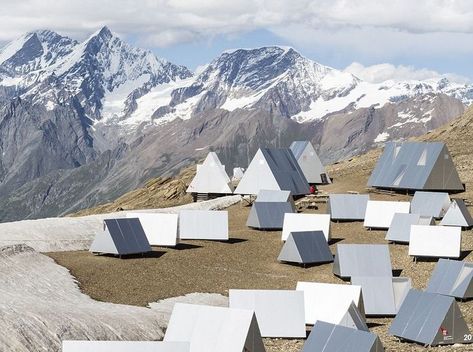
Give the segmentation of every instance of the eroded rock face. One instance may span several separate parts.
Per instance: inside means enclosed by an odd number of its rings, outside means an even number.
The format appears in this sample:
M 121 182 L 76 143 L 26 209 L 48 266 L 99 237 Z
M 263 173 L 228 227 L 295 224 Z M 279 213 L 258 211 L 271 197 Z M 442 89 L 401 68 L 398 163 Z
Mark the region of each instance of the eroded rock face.
M 52 259 L 36 252 L 30 247 L 22 244 L 0 248 L 0 351 L 30 352 L 41 351 L 60 351 L 61 340 L 91 339 L 96 340 L 160 340 L 163 336 L 164 319 L 162 314 L 151 309 L 93 301 L 89 296 L 81 293 L 75 280 L 66 269 L 54 263 Z

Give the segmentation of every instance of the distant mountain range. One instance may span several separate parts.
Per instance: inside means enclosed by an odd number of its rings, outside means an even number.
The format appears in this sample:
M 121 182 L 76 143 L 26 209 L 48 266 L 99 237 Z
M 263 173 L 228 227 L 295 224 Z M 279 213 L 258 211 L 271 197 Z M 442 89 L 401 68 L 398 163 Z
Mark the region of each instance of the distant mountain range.
M 82 43 L 47 30 L 28 33 L 0 49 L 0 221 L 63 214 L 110 200 L 140 185 L 149 178 L 161 174 L 171 174 L 203 157 L 211 149 L 216 151 L 227 166 L 246 166 L 259 146 L 288 146 L 294 139 L 310 139 L 318 149 L 322 160 L 331 162 L 361 153 L 385 141 L 419 135 L 448 122 L 462 113 L 473 100 L 473 86 L 440 79 L 417 81 L 389 81 L 375 84 L 363 81 L 351 74 L 325 66 L 305 58 L 292 48 L 272 47 L 226 51 L 197 73 L 157 57 L 152 52 L 130 46 L 104 26 Z

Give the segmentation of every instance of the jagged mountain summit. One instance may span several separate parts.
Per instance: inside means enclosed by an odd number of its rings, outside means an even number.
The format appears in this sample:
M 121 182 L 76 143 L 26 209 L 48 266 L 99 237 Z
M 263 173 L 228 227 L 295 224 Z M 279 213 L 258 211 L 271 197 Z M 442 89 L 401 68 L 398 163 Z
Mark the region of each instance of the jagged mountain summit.
M 110 118 L 131 113 L 134 109 L 136 100 L 156 86 L 191 77 L 192 73 L 186 68 L 157 57 L 150 51 L 132 47 L 110 31 L 106 26 L 81 43 L 50 31 L 40 31 L 29 33 L 6 46 L 0 53 L 0 85 L 7 87 L 14 87 L 17 94 L 24 98 L 32 98 L 34 102 L 43 104 L 49 110 L 73 97 L 77 98 L 90 119 L 98 121 L 104 118 Z
M 289 146 L 293 140 L 311 140 L 323 161 L 331 162 L 362 153 L 388 140 L 397 140 L 425 133 L 446 123 L 460 115 L 473 99 L 472 85 L 435 79 L 420 81 L 389 81 L 377 84 L 366 82 L 349 73 L 322 65 L 303 56 L 292 48 L 275 46 L 225 51 L 199 72 L 193 73 L 188 69 L 157 57 L 151 51 L 133 47 L 105 26 L 81 42 L 47 30 L 36 31 L 24 35 L 0 49 L 0 220 L 63 214 L 111 200 L 158 175 L 170 175 L 201 158 L 210 149 L 218 152 L 224 165 L 246 167 L 251 157 L 260 146 Z

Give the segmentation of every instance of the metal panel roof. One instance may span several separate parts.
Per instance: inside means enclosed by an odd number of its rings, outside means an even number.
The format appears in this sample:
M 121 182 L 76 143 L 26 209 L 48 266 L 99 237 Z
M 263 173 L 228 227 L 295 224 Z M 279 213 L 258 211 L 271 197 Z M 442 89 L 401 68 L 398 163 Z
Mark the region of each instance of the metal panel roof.
M 237 187 L 235 191 L 236 194 L 257 194 L 262 189 L 289 190 L 294 195 L 309 194 L 309 184 L 290 149 L 279 149 L 261 148 L 256 153 L 244 175 Z
M 368 181 L 368 187 L 376 187 L 394 189 L 433 190 L 463 190 L 463 186 L 445 144 L 440 142 L 406 142 L 402 143 L 388 142 L 385 146 L 384 152 L 379 159 Z
M 363 301 L 366 315 L 384 316 L 395 315 L 411 286 L 410 278 L 373 277 L 362 277 L 352 276 L 351 280 L 352 284 L 359 285 L 362 289 Z M 400 281 L 401 279 L 408 284 L 402 285 L 402 290 L 395 290 L 393 280 Z
M 291 144 L 290 148 L 296 159 L 297 159 L 302 156 L 303 153 L 305 149 L 310 142 L 308 141 L 295 141 Z
M 473 227 L 473 219 L 465 204 L 465 202 L 461 199 L 453 199 L 453 200 L 448 209 L 445 215 L 439 225 L 448 226 Z
M 260 229 L 282 229 L 283 227 L 284 217 L 286 213 L 294 213 L 295 210 L 290 202 L 255 202 L 253 204 L 248 217 L 246 225 L 249 227 Z
M 334 264 L 333 269 L 334 274 L 341 277 L 364 276 L 373 276 L 392 277 L 392 270 L 389 249 L 388 245 L 376 244 L 337 244 Z
M 292 201 L 292 199 L 291 192 L 286 190 L 269 190 L 261 189 L 258 193 L 255 202 L 288 202 Z
M 301 264 L 321 263 L 332 262 L 334 259 L 324 235 L 323 231 L 307 231 L 303 232 L 291 232 L 278 257 L 279 261 L 300 263 Z
M 179 213 L 179 239 L 221 240 L 228 240 L 228 211 L 191 210 L 181 210 Z
M 385 351 L 379 339 L 375 334 L 361 330 L 353 329 L 320 321 L 318 321 L 314 326 L 301 352 L 378 352 Z
M 444 216 L 450 205 L 450 198 L 448 193 L 442 192 L 432 192 L 416 191 L 411 201 L 411 213 L 420 215 L 421 216 L 430 216 L 436 218 L 440 218 Z
M 190 347 L 188 342 L 173 342 L 151 341 L 71 341 L 66 341 L 68 340 L 62 342 L 62 352 L 137 352 L 135 351 L 144 352 L 190 352 Z
M 290 148 L 307 180 L 310 183 L 314 183 L 318 184 L 325 183 L 331 183 L 326 171 L 312 144 L 308 141 L 295 141 L 291 144 Z M 325 179 L 322 179 L 322 174 L 326 175 Z
M 124 255 L 142 253 L 152 251 L 145 233 L 138 218 L 122 218 L 120 219 L 104 219 L 104 231 L 98 234 L 91 246 L 90 251 L 97 253 L 104 253 Z
M 415 225 L 419 224 L 420 219 L 420 215 L 416 214 L 400 213 L 395 213 L 392 220 L 391 224 L 387 233 L 385 239 L 389 241 L 398 242 L 409 243 L 410 235 L 411 225 Z
M 423 292 L 411 289 L 404 301 L 397 315 L 394 319 L 389 330 L 389 334 L 400 337 L 404 339 L 432 346 L 462 342 L 471 343 L 471 337 L 468 342 L 469 330 L 453 297 L 446 296 L 427 292 Z
M 238 290 L 230 289 L 229 294 L 230 308 L 254 310 L 261 333 L 261 337 L 277 337 L 298 338 L 305 337 L 306 333 L 304 313 L 304 297 L 302 292 L 291 290 Z
M 250 310 L 187 304 L 181 303 L 176 303 L 173 309 L 164 338 L 164 341 L 190 342 L 190 352 L 220 352 L 224 351 L 233 352 L 241 352 L 246 349 L 256 352 L 264 352 L 265 350 L 261 337 L 256 318 L 254 312 Z
M 332 220 L 364 220 L 365 217 L 366 207 L 369 200 L 369 195 L 365 194 L 331 194 L 327 204 L 327 208 Z
M 440 259 L 437 263 L 432 274 L 425 292 L 437 293 L 462 299 L 465 299 L 473 297 L 473 263 L 468 263 L 461 261 Z

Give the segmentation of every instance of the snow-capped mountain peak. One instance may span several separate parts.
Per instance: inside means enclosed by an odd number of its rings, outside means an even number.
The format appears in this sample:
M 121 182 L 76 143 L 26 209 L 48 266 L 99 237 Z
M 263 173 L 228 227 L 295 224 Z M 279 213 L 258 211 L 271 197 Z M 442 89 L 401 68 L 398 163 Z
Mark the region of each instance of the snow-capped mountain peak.
M 35 73 L 54 65 L 70 54 L 77 45 L 77 42 L 67 37 L 62 36 L 55 32 L 47 30 L 41 30 L 28 33 L 7 44 L 3 49 L 0 49 L 0 84 L 7 86 L 10 85 L 18 85 L 24 88 L 37 80 L 39 75 Z

